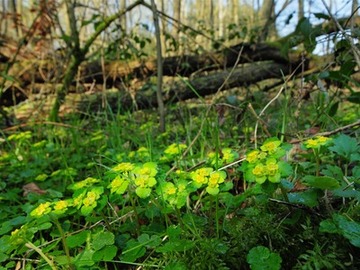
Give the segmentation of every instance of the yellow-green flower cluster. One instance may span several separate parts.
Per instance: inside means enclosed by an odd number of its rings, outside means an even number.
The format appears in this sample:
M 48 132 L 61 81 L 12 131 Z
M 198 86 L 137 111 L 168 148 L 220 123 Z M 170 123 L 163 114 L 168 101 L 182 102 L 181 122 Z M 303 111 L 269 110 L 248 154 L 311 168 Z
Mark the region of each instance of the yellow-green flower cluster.
M 332 139 L 324 136 L 317 136 L 317 137 L 309 139 L 308 140 L 304 142 L 305 147 L 309 149 L 316 149 L 320 148 L 320 147 L 328 144 Z
M 104 188 L 100 186 L 97 186 L 90 189 L 82 189 L 76 190 L 73 196 L 73 204 L 77 209 L 81 209 L 81 213 L 84 215 L 89 215 L 98 204 L 100 197 L 103 193 L 104 192 Z
M 40 204 L 34 209 L 30 212 L 30 216 L 37 218 L 39 218 L 48 214 L 51 213 L 58 215 L 64 214 L 68 209 L 68 207 L 72 206 L 72 201 L 70 200 L 58 200 L 60 201 L 50 202 L 45 202 Z
M 207 168 L 201 168 L 194 171 L 190 173 L 190 176 L 193 181 L 193 185 L 197 188 L 199 188 L 203 185 L 207 184 L 209 179 L 210 174 L 213 172 L 213 168 L 205 167 Z
M 21 142 L 31 139 L 32 135 L 32 132 L 30 131 L 26 131 L 24 132 L 16 133 L 9 136 L 8 139 L 10 141 L 16 141 Z
M 209 194 L 213 195 L 217 195 L 219 192 L 219 185 L 224 182 L 226 177 L 226 173 L 223 171 L 217 171 L 210 174 L 208 182 L 208 187 L 207 185 L 206 190 Z
M 23 244 L 28 241 L 28 229 L 27 225 L 24 225 L 19 228 L 20 229 L 14 229 L 16 230 L 12 231 L 10 236 L 9 241 L 13 247 L 14 246 L 15 246 Z
M 136 151 L 131 151 L 128 155 L 129 158 L 133 159 L 137 159 L 142 160 L 146 159 L 150 157 L 150 150 L 145 147 L 141 147 Z
M 164 154 L 168 156 L 176 156 L 181 154 L 183 150 L 187 148 L 188 147 L 184 144 L 183 144 L 174 143 L 170 145 L 164 150 Z
M 111 182 L 108 187 L 109 189 L 110 187 L 110 192 L 113 193 L 120 195 L 125 193 L 129 185 L 129 180 L 120 175 L 117 175 Z
M 193 185 L 197 188 L 199 188 L 203 186 L 203 185 L 207 185 L 206 190 L 209 194 L 214 195 L 218 194 L 220 190 L 219 189 L 219 185 L 224 182 L 224 181 L 226 177 L 226 173 L 223 171 L 213 171 L 213 168 L 207 168 L 209 167 L 205 168 L 202 168 L 198 169 L 190 174 L 190 176 L 193 181 Z
M 131 171 L 135 168 L 135 165 L 131 163 L 127 162 L 122 162 L 112 168 L 111 172 L 116 172 L 117 174 L 115 177 L 108 186 L 108 188 L 110 188 L 111 193 L 114 193 L 120 195 L 125 193 L 130 183 L 130 175 Z
M 255 181 L 260 184 L 264 183 L 267 179 L 271 182 L 275 183 L 280 182 L 280 180 L 281 176 L 279 171 L 279 167 L 276 160 L 272 158 L 266 160 L 265 164 L 261 163 L 256 164 L 254 168 L 253 168 L 251 172 L 255 177 Z
M 207 155 L 210 161 L 210 164 L 214 166 L 216 165 L 219 167 L 225 164 L 226 164 L 230 163 L 234 161 L 239 157 L 238 153 L 233 150 L 230 148 L 223 148 L 218 155 L 216 152 L 211 152 Z
M 41 217 L 51 212 L 52 211 L 51 204 L 50 202 L 46 202 L 42 203 L 37 207 L 33 210 L 31 211 L 30 215 L 37 218 Z
M 175 184 L 171 182 L 167 182 L 163 183 L 160 187 L 160 192 L 158 193 L 162 194 L 163 198 L 171 205 L 175 206 L 178 208 L 180 208 L 186 204 L 187 197 L 189 193 L 187 189 L 188 185 L 188 181 L 184 180 L 177 180 Z
M 133 171 L 133 182 L 136 186 L 135 191 L 137 195 L 141 198 L 145 198 L 151 195 L 151 188 L 156 185 L 157 181 L 156 182 L 155 176 L 157 173 L 157 167 L 156 163 L 152 162 L 147 162 L 140 166 L 135 167 Z
M 125 193 L 128 189 L 130 187 L 135 189 L 135 193 L 141 198 L 145 198 L 149 196 L 151 192 L 153 186 L 155 186 L 157 182 L 155 178 L 157 171 L 157 167 L 156 163 L 152 162 L 148 162 L 141 165 L 134 166 L 136 165 L 128 162 L 124 162 L 119 164 L 112 168 L 111 172 L 115 172 L 116 175 L 107 187 L 110 188 L 110 192 L 120 195 Z
M 246 161 L 242 165 L 242 171 L 244 171 L 244 175 L 246 180 L 252 182 L 256 182 L 262 185 L 267 179 L 271 182 L 276 183 L 280 182 L 281 176 L 289 174 L 291 170 L 288 164 L 278 159 L 284 156 L 286 152 L 281 146 L 281 141 L 276 138 L 271 138 L 266 140 L 259 150 L 253 150 L 246 154 Z
M 120 163 L 114 167 L 113 166 L 112 171 L 119 172 L 129 172 L 135 168 L 134 164 L 127 162 L 124 162 Z
M 84 180 L 77 182 L 69 186 L 68 188 L 72 190 L 76 190 L 84 188 L 93 186 L 96 183 L 100 182 L 100 180 L 95 178 L 89 177 Z

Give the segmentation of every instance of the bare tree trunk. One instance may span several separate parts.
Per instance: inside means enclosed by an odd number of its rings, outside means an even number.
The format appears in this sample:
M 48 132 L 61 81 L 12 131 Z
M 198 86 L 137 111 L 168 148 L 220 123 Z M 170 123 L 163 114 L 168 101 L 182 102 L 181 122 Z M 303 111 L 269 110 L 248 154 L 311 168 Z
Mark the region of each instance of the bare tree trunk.
M 17 38 L 19 37 L 18 25 L 17 16 L 17 12 L 16 1 L 14 0 L 9 0 L 8 3 L 8 10 L 11 15 L 13 27 L 10 28 L 15 30 L 15 33 L 14 33 Z
M 173 17 L 175 20 L 174 24 L 173 25 L 172 31 L 172 35 L 177 41 L 179 38 L 179 32 L 181 17 L 181 0 L 174 0 L 173 7 Z
M 304 0 L 298 0 L 298 21 L 300 21 L 303 17 L 304 19 Z
M 167 51 L 166 36 L 167 32 L 168 34 L 167 27 L 167 22 L 165 17 L 163 15 L 161 18 L 161 30 L 162 28 L 161 42 L 162 54 L 165 55 Z M 160 0 L 160 9 L 163 14 L 166 14 L 165 6 L 164 1 L 165 0 Z
M 274 0 L 266 0 L 268 1 L 264 1 L 260 11 L 260 25 L 262 28 L 259 38 L 259 41 L 262 42 L 266 41 L 269 37 L 276 36 L 276 30 L 274 24 L 274 12 L 275 4 Z
M 218 28 L 219 26 L 218 33 L 218 38 L 224 38 L 224 17 L 225 11 L 223 7 L 223 0 L 218 0 Z
M 85 59 L 86 55 L 89 51 L 90 47 L 98 37 L 101 34 L 116 20 L 120 17 L 125 15 L 129 11 L 141 4 L 145 3 L 141 0 L 136 1 L 130 5 L 124 10 L 121 10 L 117 13 L 108 17 L 105 17 L 101 23 L 96 28 L 94 33 L 87 38 L 83 47 L 80 46 L 80 38 L 76 23 L 75 8 L 75 4 L 76 0 L 72 0 L 75 2 L 66 1 L 71 30 L 71 42 L 68 42 L 68 46 L 70 46 L 72 50 L 72 56 L 69 64 L 67 67 L 64 75 L 63 84 L 61 88 L 57 90 L 56 97 L 55 101 L 49 116 L 49 121 L 58 121 L 58 117 L 60 106 L 64 103 L 65 97 L 71 84 L 75 77 L 78 71 L 80 65 Z
M 160 130 L 161 132 L 165 132 L 165 111 L 163 98 L 162 93 L 163 70 L 162 55 L 161 44 L 161 40 L 160 36 L 161 34 L 159 24 L 158 12 L 156 7 L 155 0 L 151 0 L 151 4 L 153 13 L 153 17 L 155 29 L 157 48 L 157 89 L 156 94 L 157 92 L 157 101 L 160 120 Z
M 120 17 L 120 23 L 122 30 L 121 28 L 122 32 L 122 36 L 126 35 L 127 31 L 127 20 L 126 13 L 125 15 Z M 127 6 L 127 1 L 125 0 L 121 0 L 120 3 L 120 10 L 125 10 Z
M 237 26 L 239 23 L 239 0 L 232 0 L 231 3 L 231 10 L 232 20 Z

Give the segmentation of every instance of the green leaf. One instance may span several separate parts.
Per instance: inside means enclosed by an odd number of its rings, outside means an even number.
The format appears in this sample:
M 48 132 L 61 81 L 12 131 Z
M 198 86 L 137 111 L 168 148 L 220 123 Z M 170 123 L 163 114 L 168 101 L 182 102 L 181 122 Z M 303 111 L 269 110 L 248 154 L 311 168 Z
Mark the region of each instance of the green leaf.
M 79 247 L 80 246 L 84 244 L 89 234 L 89 232 L 87 231 L 83 231 L 79 233 L 74 235 L 69 236 L 66 238 L 66 242 L 69 248 Z
M 271 252 L 267 247 L 262 246 L 258 246 L 253 248 L 249 251 L 249 252 L 246 258 L 248 263 L 250 264 L 250 268 L 253 270 L 265 270 L 263 269 L 272 270 L 277 270 L 281 269 L 281 264 L 282 260 L 279 254 Z
M 224 184 L 220 185 L 220 189 L 222 192 L 231 190 L 233 187 L 233 182 L 225 182 Z
M 312 187 L 323 189 L 331 189 L 329 190 L 335 189 L 340 187 L 340 185 L 338 181 L 334 178 L 327 176 L 314 176 L 308 175 L 302 178 L 303 183 Z
M 201 228 L 207 225 L 208 223 L 208 221 L 206 217 L 202 217 L 194 214 L 188 213 L 187 213 L 183 215 L 182 220 L 183 218 L 183 223 L 188 225 L 191 228 L 193 228 L 197 230 L 199 228 Z
M 288 191 L 293 189 L 295 185 L 293 184 L 295 183 L 288 181 L 290 180 L 282 179 L 280 182 L 280 183 L 283 189 L 284 188 L 285 190 L 289 190 Z
M 43 223 L 37 226 L 37 229 L 40 230 L 46 230 L 52 227 L 52 223 L 48 222 L 44 222 L 46 223 Z
M 92 242 L 93 247 L 95 250 L 99 250 L 105 246 L 112 245 L 114 244 L 115 238 L 113 233 L 104 231 L 106 232 L 100 232 L 94 235 Z
M 113 245 L 109 246 L 107 246 L 101 249 L 102 250 L 97 250 L 93 255 L 92 257 L 93 261 L 99 262 L 100 261 L 109 261 L 113 259 L 116 255 L 117 251 L 117 247 Z
M 148 234 L 141 234 L 138 238 L 137 240 L 144 245 L 148 247 L 154 247 L 158 246 L 161 242 L 161 240 L 159 236 L 157 235 L 153 235 L 152 234 L 151 239 Z
M 349 160 L 350 160 L 352 154 L 359 153 L 360 149 L 359 145 L 356 139 L 343 134 L 342 134 L 333 140 L 333 146 L 329 147 L 330 150 Z
M 195 242 L 191 240 L 183 239 L 180 239 L 176 240 L 171 240 L 163 245 L 157 248 L 156 247 L 156 251 L 161 253 L 176 252 L 183 252 L 192 248 L 195 247 Z
M 339 102 L 334 102 L 336 103 L 332 104 L 330 108 L 328 114 L 330 114 L 328 115 L 332 117 L 336 115 L 339 105 Z
M 210 186 L 206 187 L 206 190 L 209 194 L 214 196 L 218 194 L 219 192 L 219 188 L 215 187 L 208 187 Z
M 360 104 L 360 92 L 355 92 L 351 94 L 347 99 L 349 102 L 357 104 Z
M 350 243 L 357 247 L 360 247 L 360 223 L 353 221 L 349 220 L 343 216 L 341 215 L 335 214 L 334 216 L 333 214 L 333 219 L 336 224 L 341 231 L 341 234 L 350 241 Z
M 323 13 L 314 13 L 314 16 L 319 19 L 331 20 L 330 19 L 332 18 L 328 15 Z
M 134 262 L 139 258 L 145 255 L 146 250 L 142 244 L 135 240 L 134 239 L 130 239 L 126 244 L 126 248 L 125 249 L 122 253 L 120 257 L 121 260 L 127 262 Z
M 332 177 L 341 181 L 342 180 L 344 175 L 343 174 L 342 169 L 340 167 L 333 165 L 327 164 L 325 167 L 325 169 L 321 170 L 321 173 L 326 176 Z
M 74 263 L 77 268 L 75 269 L 82 269 L 82 267 L 86 266 L 90 266 L 94 265 L 95 262 L 93 261 L 92 257 L 95 252 L 94 250 L 90 249 L 85 249 L 85 251 L 84 251 L 77 256 L 76 257 Z
M 6 261 L 9 257 L 9 256 L 5 254 L 0 252 L 0 263 Z
M 333 233 L 340 233 L 340 231 L 337 227 L 333 220 L 331 219 L 325 219 L 327 220 L 323 220 L 320 224 L 320 229 L 319 227 L 320 232 Z
M 345 198 L 356 198 L 359 202 L 360 200 L 360 191 L 353 189 L 350 187 L 345 189 L 345 187 L 343 186 L 337 189 L 333 190 L 332 191 L 333 196 L 335 196 Z
M 181 227 L 178 227 L 174 225 L 167 227 L 167 233 L 169 237 L 171 240 L 176 239 L 178 239 L 180 236 L 182 232 Z
M 185 263 L 181 262 L 171 262 L 171 263 L 166 266 L 165 265 L 165 270 L 188 270 L 188 268 Z
M 293 170 L 292 171 L 292 167 L 288 162 L 282 161 L 280 161 L 277 163 L 279 167 L 279 171 L 280 171 L 282 177 L 286 177 L 292 174 Z
M 96 204 L 89 206 L 82 206 L 81 209 L 81 213 L 85 216 L 87 216 L 91 214 L 93 210 L 96 206 Z
M 146 197 L 150 196 L 151 192 L 151 189 L 150 188 L 142 187 L 137 187 L 135 191 L 137 195 L 141 198 L 148 198 Z
M 305 205 L 311 207 L 317 206 L 318 204 L 318 194 L 316 190 L 313 189 L 302 192 L 300 192 L 288 193 L 288 198 L 290 203 L 300 204 Z

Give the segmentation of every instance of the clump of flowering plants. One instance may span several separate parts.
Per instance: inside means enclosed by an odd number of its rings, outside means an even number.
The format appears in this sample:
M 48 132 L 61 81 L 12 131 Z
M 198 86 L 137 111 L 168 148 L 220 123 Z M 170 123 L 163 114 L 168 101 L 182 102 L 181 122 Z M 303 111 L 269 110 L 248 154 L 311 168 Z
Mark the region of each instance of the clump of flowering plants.
M 279 139 L 275 138 L 268 138 L 259 149 L 255 149 L 247 153 L 245 161 L 242 163 L 241 170 L 243 171 L 245 180 L 249 182 L 255 182 L 259 184 L 262 184 L 268 181 L 272 183 L 279 183 L 282 177 L 286 177 L 290 175 L 292 171 L 291 166 L 286 162 L 281 159 L 286 155 L 287 145 L 282 143 Z

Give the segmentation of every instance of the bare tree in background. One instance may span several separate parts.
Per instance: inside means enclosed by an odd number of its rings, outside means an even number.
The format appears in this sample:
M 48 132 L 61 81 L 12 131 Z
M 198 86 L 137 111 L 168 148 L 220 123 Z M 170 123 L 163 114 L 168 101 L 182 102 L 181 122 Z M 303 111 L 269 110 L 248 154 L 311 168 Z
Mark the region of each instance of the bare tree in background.
M 172 35 L 177 41 L 179 38 L 179 33 L 181 17 L 181 0 L 174 0 L 173 5 L 173 17 L 175 20 L 172 29 Z
M 120 24 L 122 28 L 123 34 L 126 34 L 127 32 L 127 16 L 125 15 L 120 17 Z M 127 1 L 125 0 L 120 0 L 120 10 L 125 10 L 127 6 Z
M 298 0 L 298 20 L 300 21 L 304 16 L 304 0 Z
M 165 110 L 163 98 L 162 93 L 163 69 L 162 58 L 161 39 L 160 37 L 161 33 L 159 25 L 159 21 L 158 12 L 155 2 L 155 0 L 151 0 L 151 6 L 153 14 L 153 17 L 155 29 L 156 40 L 157 48 L 156 46 L 157 62 L 157 91 L 156 91 L 158 107 L 159 115 L 160 130 L 161 132 L 165 132 Z
M 266 0 L 261 7 L 259 16 L 260 20 L 261 32 L 259 36 L 259 42 L 263 42 L 269 38 L 274 37 L 276 36 L 275 21 L 275 16 L 274 18 L 275 12 L 275 1 L 273 0 Z

